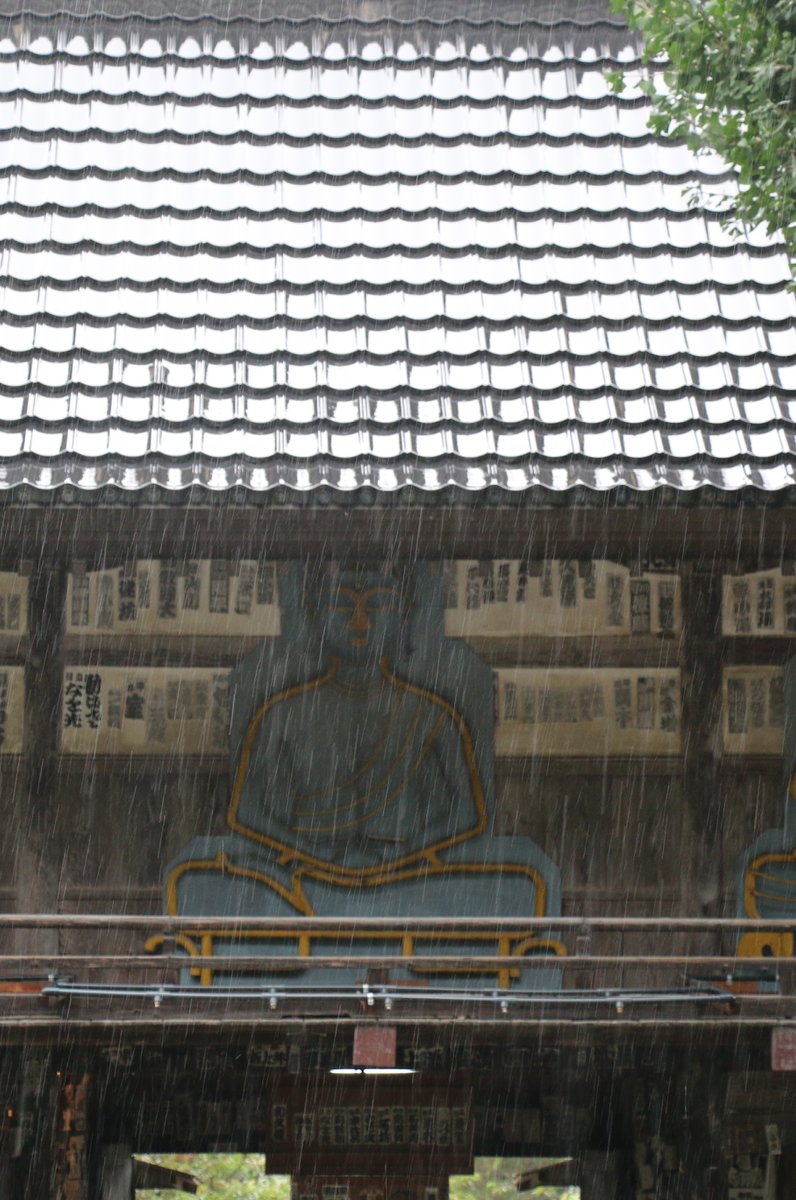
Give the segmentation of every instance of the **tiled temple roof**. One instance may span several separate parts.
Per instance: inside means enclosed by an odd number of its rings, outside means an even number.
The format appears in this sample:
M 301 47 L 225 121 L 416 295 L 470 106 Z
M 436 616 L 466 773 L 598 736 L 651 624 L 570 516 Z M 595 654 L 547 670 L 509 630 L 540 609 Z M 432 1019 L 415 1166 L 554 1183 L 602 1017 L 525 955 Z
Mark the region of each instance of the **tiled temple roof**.
M 724 162 L 650 136 L 637 39 L 603 8 L 579 4 L 492 6 L 476 4 L 375 5 L 275 18 L 261 6 L 212 16 L 181 3 L 179 17 L 144 2 L 135 12 L 113 0 L 101 12 L 64 13 L 52 5 L 0 19 L 0 488 L 142 488 L 354 489 L 565 489 L 781 489 L 796 483 L 796 303 L 783 244 L 758 230 L 734 239 L 719 220 L 737 185 Z M 621 66 L 632 86 L 616 97 L 604 73 Z M 708 184 L 708 207 L 692 207 L 685 190 L 696 182 Z

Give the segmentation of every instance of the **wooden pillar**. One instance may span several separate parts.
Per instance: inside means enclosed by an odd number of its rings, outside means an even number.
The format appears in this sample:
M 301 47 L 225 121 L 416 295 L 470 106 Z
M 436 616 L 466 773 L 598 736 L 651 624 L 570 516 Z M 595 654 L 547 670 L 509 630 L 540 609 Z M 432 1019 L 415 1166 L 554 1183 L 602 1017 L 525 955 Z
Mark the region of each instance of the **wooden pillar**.
M 672 1123 L 680 1168 L 683 1200 L 720 1200 L 721 1177 L 724 1158 L 724 1127 L 722 1118 L 725 1107 L 726 1077 L 720 1057 L 701 1062 L 693 1061 L 673 1074 L 672 1104 L 676 1118 Z
M 24 1080 L 22 1052 L 14 1047 L 0 1051 L 0 1200 L 17 1200 L 20 1194 L 21 1166 L 20 1162 L 21 1136 L 21 1106 Z
M 134 1164 L 131 1145 L 125 1144 L 115 1144 L 102 1147 L 100 1159 L 100 1168 L 98 1194 L 99 1200 L 134 1200 L 135 1189 L 134 1180 Z
M 623 1200 L 621 1188 L 621 1168 L 619 1155 L 615 1152 L 587 1151 L 577 1161 L 575 1181 L 581 1188 L 582 1200 Z
M 692 1064 L 680 1067 L 673 1061 L 661 1064 L 662 1071 L 629 1079 L 624 1092 L 626 1127 L 632 1164 L 631 1177 L 626 1181 L 627 1197 L 636 1200 L 720 1200 L 720 1165 L 722 1161 L 721 1127 L 712 1117 L 721 1110 L 721 1097 L 712 1092 L 716 1081 L 711 1070 L 704 1071 Z M 583 1200 L 590 1200 L 586 1190 Z
M 14 1113 L 8 1135 L 3 1138 L 2 1153 L 3 1182 L 0 1186 L 0 1200 L 93 1200 L 95 1107 L 93 1103 L 94 1079 L 92 1073 L 72 1066 L 59 1070 L 57 1052 L 36 1049 L 20 1051 L 18 1065 L 19 1080 L 14 1106 L 7 1106 Z
M 29 578 L 29 650 L 25 673 L 24 765 L 19 778 L 16 800 L 16 911 L 47 913 L 57 911 L 65 848 L 61 830 L 66 829 L 65 816 L 60 810 L 58 788 L 58 756 L 65 587 L 65 573 L 56 570 L 34 569 Z M 54 930 L 19 930 L 15 939 L 17 953 L 55 954 L 58 949 L 58 932 Z
M 682 887 L 680 901 L 681 912 L 693 915 L 716 915 L 720 913 L 724 883 L 722 857 L 723 798 L 720 794 L 718 748 L 720 736 L 722 675 L 721 608 L 722 563 L 718 561 L 684 563 L 682 569 L 682 634 L 680 646 L 680 662 L 683 692 L 683 772 L 684 786 Z M 691 949 L 716 953 L 712 938 L 698 944 L 691 942 Z
M 21 1051 L 19 1067 L 19 1083 L 14 1121 L 15 1127 L 11 1150 L 13 1166 L 14 1187 L 11 1193 L 15 1200 L 36 1200 L 53 1195 L 57 1150 L 56 1131 L 58 1123 L 60 1080 L 48 1051 L 35 1049 Z
M 777 1200 L 796 1200 L 796 1153 L 791 1152 L 778 1157 L 777 1166 Z
M 92 1200 L 93 1192 L 92 1186 L 93 1168 L 92 1158 L 93 1078 L 88 1072 L 71 1071 L 67 1074 L 58 1074 L 57 1101 L 54 1132 L 55 1156 L 52 1196 L 54 1200 Z

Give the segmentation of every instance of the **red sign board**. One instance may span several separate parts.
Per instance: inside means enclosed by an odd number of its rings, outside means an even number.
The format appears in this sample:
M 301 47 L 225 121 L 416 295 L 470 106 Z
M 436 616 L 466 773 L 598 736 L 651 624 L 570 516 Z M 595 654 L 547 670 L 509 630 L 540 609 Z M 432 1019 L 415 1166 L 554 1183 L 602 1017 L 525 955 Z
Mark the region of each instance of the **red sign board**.
M 777 1027 L 772 1030 L 771 1045 L 771 1063 L 773 1071 L 791 1071 L 796 1072 L 796 1027 Z
M 397 1042 L 397 1027 L 371 1025 L 369 1026 L 357 1026 L 354 1031 L 353 1053 L 352 1062 L 355 1067 L 393 1068 L 396 1064 Z

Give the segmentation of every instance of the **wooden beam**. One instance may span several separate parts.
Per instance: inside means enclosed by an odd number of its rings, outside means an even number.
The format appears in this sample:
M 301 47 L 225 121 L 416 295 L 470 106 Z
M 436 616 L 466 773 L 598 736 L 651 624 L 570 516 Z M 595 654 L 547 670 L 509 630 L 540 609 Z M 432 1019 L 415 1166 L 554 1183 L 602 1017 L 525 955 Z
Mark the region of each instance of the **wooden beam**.
M 579 1175 L 578 1166 L 573 1159 L 565 1159 L 560 1161 L 540 1165 L 528 1171 L 518 1174 L 514 1180 L 517 1191 L 524 1192 L 536 1187 L 549 1184 L 554 1186 L 576 1181 Z
M 515 504 L 433 505 L 331 507 L 241 506 L 209 500 L 206 505 L 67 506 L 61 503 L 30 505 L 0 502 L 0 568 L 13 568 L 23 558 L 66 567 L 74 557 L 85 560 L 87 568 L 135 557 L 184 557 L 188 546 L 192 557 L 266 556 L 280 558 L 341 556 L 363 560 L 407 557 L 413 559 L 523 557 L 701 558 L 706 555 L 725 557 L 734 569 L 756 569 L 792 551 L 792 505 L 783 503 L 751 505 L 741 497 L 724 505 L 665 503 L 657 496 L 622 506 L 617 497 L 610 493 L 589 507 L 565 497 L 558 506 L 543 507 L 534 496 Z

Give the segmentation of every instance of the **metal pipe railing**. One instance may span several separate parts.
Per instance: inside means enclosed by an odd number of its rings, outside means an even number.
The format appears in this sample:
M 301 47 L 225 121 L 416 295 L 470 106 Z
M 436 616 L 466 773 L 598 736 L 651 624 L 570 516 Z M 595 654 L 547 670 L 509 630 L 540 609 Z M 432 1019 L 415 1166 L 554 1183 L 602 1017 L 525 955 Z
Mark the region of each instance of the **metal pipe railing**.
M 0 953 L 0 994 L 5 1001 L 31 1001 L 31 993 L 71 1001 L 114 997 L 117 1001 L 219 995 L 231 1000 L 279 994 L 280 1002 L 317 1000 L 318 992 L 288 977 L 306 970 L 350 972 L 339 994 L 331 975 L 322 997 L 357 1001 L 357 987 L 387 986 L 397 1002 L 453 1003 L 459 994 L 470 1002 L 493 1004 L 510 995 L 512 1005 L 539 982 L 537 1005 L 618 1004 L 693 1003 L 698 990 L 702 1005 L 742 1003 L 748 1012 L 780 1012 L 796 998 L 796 961 L 790 940 L 770 936 L 769 946 L 780 953 L 767 955 L 733 954 L 742 934 L 796 934 L 796 920 L 656 915 L 485 917 L 325 917 L 173 916 L 126 913 L 0 913 L 0 933 L 28 932 L 30 951 L 18 940 L 15 953 Z M 68 951 L 36 947 L 36 930 L 71 935 Z M 268 934 L 256 955 L 245 941 L 251 934 Z M 632 936 L 642 939 L 640 952 L 621 952 Z M 591 934 L 605 934 L 606 953 L 593 945 Z M 73 939 L 87 939 L 86 952 L 78 952 Z M 223 943 L 235 942 L 240 953 L 230 954 Z M 549 990 L 534 972 L 548 972 Z M 559 940 L 570 935 L 574 954 Z M 439 975 L 448 976 L 444 986 L 430 982 Z M 248 974 L 254 977 L 250 986 L 239 979 Z M 696 938 L 699 951 L 688 951 Z
M 251 970 L 319 968 L 350 968 L 385 969 L 406 967 L 408 961 L 418 970 L 432 970 L 443 962 L 463 969 L 512 968 L 554 965 L 557 970 L 578 970 L 586 968 L 607 967 L 710 967 L 726 973 L 738 968 L 775 968 L 796 971 L 796 957 L 741 957 L 709 955 L 636 955 L 542 956 L 521 958 L 503 955 L 449 956 L 414 954 L 410 957 L 359 952 L 346 955 L 241 955 L 226 959 L 216 956 L 162 954 L 142 955 L 130 954 L 86 955 L 62 954 L 0 955 L 0 977 L 4 968 L 19 967 L 47 968 L 54 965 L 63 970 L 96 969 L 123 967 L 154 971 L 168 969 L 217 967 L 224 964 L 237 970 Z
M 65 929 L 106 929 L 110 926 L 127 929 L 161 932 L 203 931 L 210 928 L 222 932 L 235 932 L 244 929 L 268 931 L 337 932 L 342 928 L 367 932 L 390 930 L 449 933 L 472 931 L 505 932 L 545 932 L 587 929 L 591 930 L 691 932 L 796 932 L 796 917 L 784 919 L 738 918 L 711 918 L 663 915 L 650 917 L 606 916 L 595 917 L 561 916 L 493 918 L 485 917 L 343 917 L 301 916 L 292 917 L 170 916 L 161 915 L 76 913 L 38 914 L 0 913 L 0 929 L 60 928 Z

